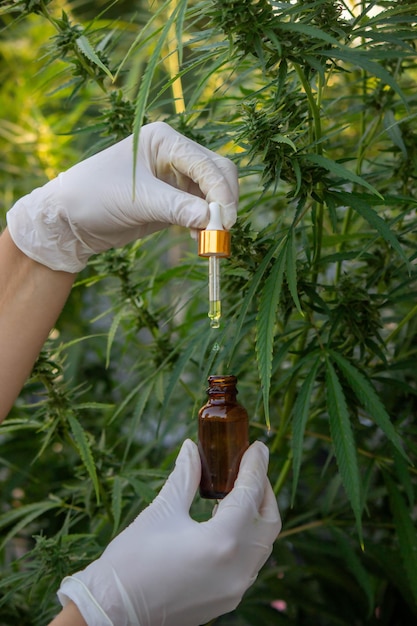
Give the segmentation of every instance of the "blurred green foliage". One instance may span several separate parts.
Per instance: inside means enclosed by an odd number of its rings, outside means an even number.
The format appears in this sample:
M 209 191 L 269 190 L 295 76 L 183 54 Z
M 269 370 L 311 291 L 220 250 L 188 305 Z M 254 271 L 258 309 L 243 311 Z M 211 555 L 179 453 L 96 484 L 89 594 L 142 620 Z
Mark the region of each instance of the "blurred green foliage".
M 405 1 L 362 2 L 235 0 L 118 1 L 6 0 L 0 6 L 0 158 L 1 222 L 13 201 L 79 160 L 134 132 L 137 139 L 142 122 L 162 119 L 191 138 L 236 160 L 242 180 L 239 219 L 233 230 L 231 259 L 222 262 L 223 321 L 219 331 L 210 329 L 207 318 L 207 264 L 188 235 L 175 227 L 146 240 L 94 257 L 80 278 L 18 401 L 0 431 L 1 624 L 42 625 L 57 611 L 55 592 L 63 576 L 84 566 L 154 497 L 167 476 L 183 437 L 196 437 L 196 410 L 204 401 L 207 375 L 228 372 L 237 375 L 241 400 L 251 415 L 251 437 L 267 441 L 271 452 L 270 477 L 282 510 L 283 528 L 271 558 L 237 610 L 216 622 L 223 625 L 401 625 L 414 623 L 417 616 L 417 541 L 415 511 L 417 305 L 415 301 L 417 139 L 416 116 L 416 3 Z M 192 510 L 197 520 L 210 516 L 210 505 L 197 497 Z

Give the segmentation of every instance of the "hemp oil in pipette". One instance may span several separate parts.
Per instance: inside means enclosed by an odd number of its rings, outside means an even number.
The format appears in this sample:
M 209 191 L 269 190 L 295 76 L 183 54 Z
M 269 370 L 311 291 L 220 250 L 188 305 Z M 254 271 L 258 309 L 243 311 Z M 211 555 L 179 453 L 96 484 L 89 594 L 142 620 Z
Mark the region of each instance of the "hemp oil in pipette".
M 209 204 L 210 218 L 209 223 L 205 230 L 200 231 L 199 238 L 199 255 L 205 257 L 209 257 L 209 309 L 208 314 L 212 328 L 219 328 L 220 324 L 221 312 L 220 285 L 220 258 L 230 256 L 230 233 L 223 229 L 221 218 L 220 207 L 218 203 L 213 202 Z
M 221 300 L 209 300 L 209 309 L 208 316 L 210 319 L 210 324 L 211 328 L 216 329 L 220 327 L 221 311 Z

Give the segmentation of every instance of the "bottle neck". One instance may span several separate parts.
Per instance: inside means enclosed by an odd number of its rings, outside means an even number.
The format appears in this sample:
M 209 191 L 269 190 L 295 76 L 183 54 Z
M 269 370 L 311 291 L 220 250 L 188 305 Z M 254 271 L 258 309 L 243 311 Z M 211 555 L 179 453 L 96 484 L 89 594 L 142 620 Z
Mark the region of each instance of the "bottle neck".
M 236 403 L 237 401 L 236 397 L 236 393 L 212 393 L 208 392 L 209 398 L 209 402 L 212 404 L 218 404 L 225 403 L 229 404 Z
M 219 403 L 223 402 L 232 403 L 236 403 L 236 397 L 238 392 L 236 386 L 237 380 L 235 376 L 210 376 L 208 380 L 209 384 L 207 391 L 210 403 Z

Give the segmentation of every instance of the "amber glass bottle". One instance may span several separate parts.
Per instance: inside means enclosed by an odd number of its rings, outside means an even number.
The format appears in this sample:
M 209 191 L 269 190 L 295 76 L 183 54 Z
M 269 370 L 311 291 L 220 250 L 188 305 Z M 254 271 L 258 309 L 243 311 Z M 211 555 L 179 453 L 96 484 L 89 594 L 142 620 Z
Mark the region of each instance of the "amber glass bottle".
M 249 444 L 248 431 L 248 415 L 244 407 L 236 401 L 237 390 L 236 386 L 237 380 L 235 376 L 227 376 L 212 376 L 208 378 L 209 386 L 207 390 L 208 396 L 208 401 L 199 411 L 198 443 L 202 466 L 202 474 L 200 486 L 200 495 L 205 498 L 220 499 L 226 496 L 232 489 L 237 475 L 241 458 Z

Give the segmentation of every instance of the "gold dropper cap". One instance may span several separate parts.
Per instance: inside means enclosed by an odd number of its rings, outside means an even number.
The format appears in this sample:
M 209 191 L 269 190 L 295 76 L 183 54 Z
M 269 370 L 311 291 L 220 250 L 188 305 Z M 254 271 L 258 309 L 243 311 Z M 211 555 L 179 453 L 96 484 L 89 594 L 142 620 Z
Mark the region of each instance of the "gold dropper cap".
M 221 212 L 219 204 L 215 202 L 209 203 L 210 219 L 206 229 L 199 232 L 198 252 L 199 256 L 206 257 L 214 256 L 215 257 L 229 257 L 230 255 L 231 239 L 229 231 L 224 230 L 221 218 Z
M 198 252 L 199 256 L 206 257 L 210 256 L 225 257 L 229 257 L 230 253 L 231 241 L 230 232 L 225 230 L 203 230 L 199 232 Z

